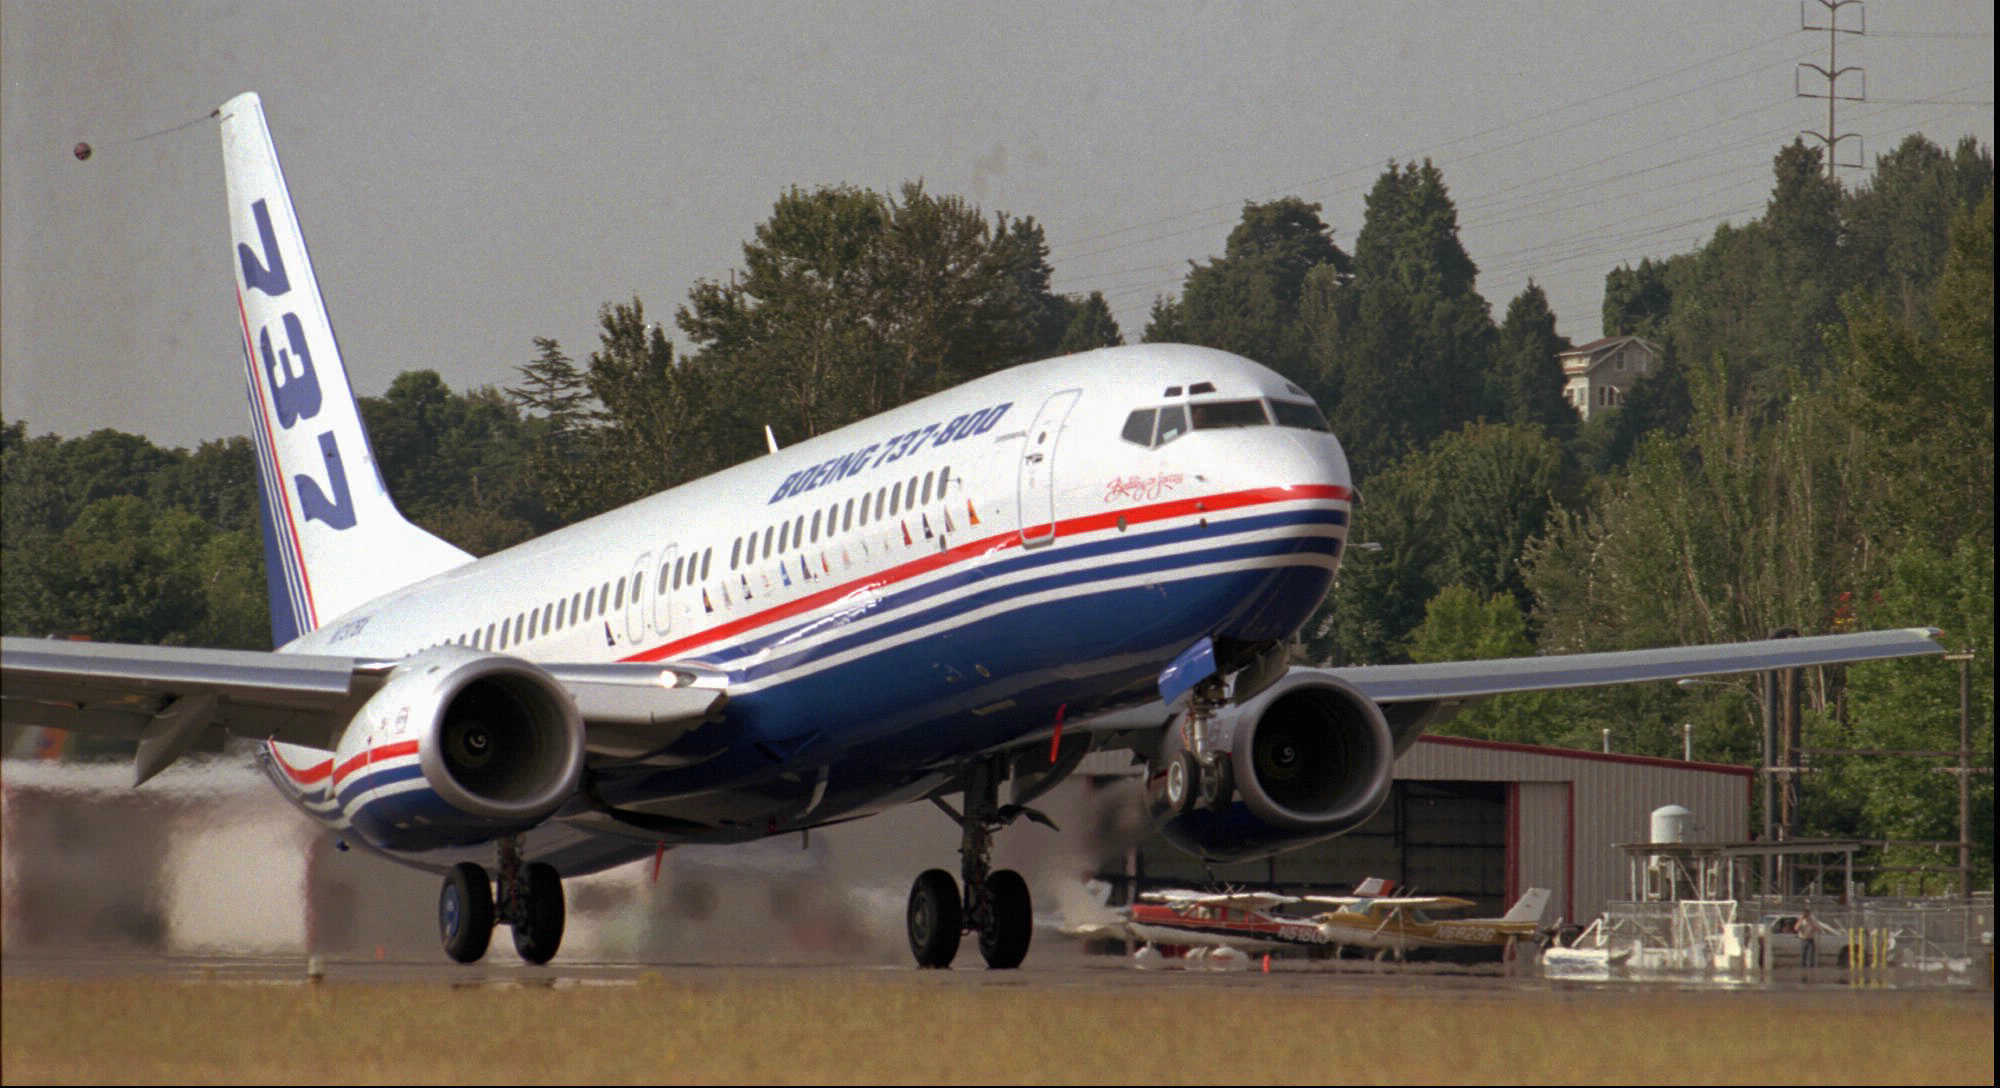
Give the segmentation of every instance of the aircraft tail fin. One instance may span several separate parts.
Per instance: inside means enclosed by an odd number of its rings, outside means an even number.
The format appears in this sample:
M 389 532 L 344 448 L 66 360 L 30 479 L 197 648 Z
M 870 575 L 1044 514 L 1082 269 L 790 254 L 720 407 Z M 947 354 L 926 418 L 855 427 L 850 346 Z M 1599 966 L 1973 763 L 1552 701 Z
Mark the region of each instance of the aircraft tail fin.
M 1530 922 L 1539 924 L 1551 897 L 1551 890 L 1546 888 L 1530 888 L 1503 917 L 1501 921 L 1512 922 Z
M 1374 877 L 1368 877 L 1355 887 L 1353 894 L 1358 897 L 1367 898 L 1378 898 L 1390 895 L 1395 890 L 1395 882 L 1386 878 Z
M 219 108 L 253 439 L 256 448 L 274 645 L 282 645 L 375 597 L 472 560 L 470 555 L 403 519 L 386 490 L 370 448 L 257 94 L 244 92 Z

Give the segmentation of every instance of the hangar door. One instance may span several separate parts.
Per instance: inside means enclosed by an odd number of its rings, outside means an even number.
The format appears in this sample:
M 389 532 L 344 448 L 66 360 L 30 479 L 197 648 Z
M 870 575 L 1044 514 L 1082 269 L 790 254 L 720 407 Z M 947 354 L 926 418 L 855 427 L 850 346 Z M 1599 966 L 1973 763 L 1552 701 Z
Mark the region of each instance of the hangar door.
M 1393 879 L 1412 894 L 1458 896 L 1476 901 L 1480 914 L 1499 914 L 1507 908 L 1506 782 L 1407 780 L 1394 781 L 1390 797 L 1372 819 L 1349 834 L 1266 859 L 1226 865 L 1206 865 L 1177 850 L 1156 834 L 1146 835 L 1129 857 L 1103 858 L 1098 876 L 1105 878 L 1134 877 L 1144 886 L 1208 887 L 1214 884 L 1268 888 L 1288 892 L 1343 892 L 1370 875 Z
M 1455 895 L 1477 901 L 1481 912 L 1502 913 L 1507 908 L 1506 787 L 1505 782 L 1404 780 L 1397 782 L 1392 802 L 1399 806 L 1399 827 L 1402 849 L 1402 886 L 1419 894 Z

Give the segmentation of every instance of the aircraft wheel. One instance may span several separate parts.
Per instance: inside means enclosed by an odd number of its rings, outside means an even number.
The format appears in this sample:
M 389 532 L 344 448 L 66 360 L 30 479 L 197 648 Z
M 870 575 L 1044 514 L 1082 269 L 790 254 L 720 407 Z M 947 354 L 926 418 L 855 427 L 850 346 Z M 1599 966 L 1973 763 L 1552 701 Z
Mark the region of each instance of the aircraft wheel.
M 1200 777 L 1201 769 L 1193 754 L 1181 751 L 1166 767 L 1165 796 L 1169 809 L 1176 813 L 1185 812 L 1191 807 Z
M 989 927 L 980 933 L 979 943 L 982 955 L 990 969 L 1014 969 L 1023 962 L 1031 941 L 1033 924 L 1031 898 L 1025 880 L 1015 870 L 1001 870 L 990 874 L 986 882 L 992 915 Z
M 532 863 L 523 869 L 522 878 L 525 884 L 526 918 L 513 925 L 513 938 L 517 952 L 523 960 L 536 965 L 547 964 L 557 952 L 564 932 L 566 917 L 564 894 L 560 877 L 553 867 L 545 863 Z
M 1233 779 L 1229 754 L 1218 754 L 1213 757 L 1212 765 L 1202 770 L 1199 780 L 1198 803 L 1201 808 L 1219 812 L 1229 807 L 1233 796 Z
M 490 882 L 484 869 L 474 863 L 455 864 L 446 875 L 440 894 L 439 911 L 440 932 L 445 951 L 455 962 L 470 963 L 479 960 L 488 948 L 494 924 L 494 906 Z
M 956 883 L 949 873 L 939 868 L 922 872 L 914 882 L 908 902 L 907 928 L 910 947 L 919 968 L 945 968 L 950 966 L 957 952 L 962 934 L 962 909 Z

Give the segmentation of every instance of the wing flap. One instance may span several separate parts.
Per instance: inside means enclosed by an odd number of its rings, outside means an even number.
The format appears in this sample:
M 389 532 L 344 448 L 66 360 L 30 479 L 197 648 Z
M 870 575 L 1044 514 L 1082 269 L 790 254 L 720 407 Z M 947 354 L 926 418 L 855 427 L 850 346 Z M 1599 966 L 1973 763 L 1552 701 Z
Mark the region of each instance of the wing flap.
M 208 726 L 222 726 L 232 733 L 330 749 L 339 729 L 379 686 L 379 666 L 344 657 L 9 638 L 0 641 L 0 718 L 12 725 L 38 725 L 142 741 L 161 714 L 173 715 L 154 731 L 157 737 L 172 734 L 183 749 Z

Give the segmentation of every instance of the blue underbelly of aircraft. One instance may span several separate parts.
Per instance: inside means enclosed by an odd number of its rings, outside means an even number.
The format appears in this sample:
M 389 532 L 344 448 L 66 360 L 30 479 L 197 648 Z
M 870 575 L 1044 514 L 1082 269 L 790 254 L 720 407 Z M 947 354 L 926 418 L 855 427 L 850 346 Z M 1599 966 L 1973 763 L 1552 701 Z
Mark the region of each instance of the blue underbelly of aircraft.
M 595 774 L 597 795 L 615 807 L 699 794 L 666 810 L 699 823 L 737 825 L 759 834 L 818 823 L 873 805 L 923 778 L 931 765 L 959 752 L 997 746 L 1054 724 L 1059 709 L 1066 720 L 1157 698 L 1156 675 L 1176 654 L 1206 634 L 1256 641 L 1289 636 L 1321 601 L 1332 576 L 1325 563 L 1338 546 L 1332 537 L 1252 541 L 1202 552 L 1198 560 L 1176 556 L 1171 568 L 1209 562 L 1302 559 L 1308 562 L 1179 578 L 1162 567 L 1160 583 L 1096 590 L 1091 584 L 1128 574 L 1117 566 L 1094 568 L 1060 589 L 1058 598 L 1016 608 L 812 672 L 810 662 L 854 648 L 837 638 L 791 667 L 805 674 L 733 700 L 724 721 L 689 735 L 675 750 L 693 758 L 729 733 L 759 738 L 720 757 L 681 769 L 609 768 Z M 877 641 L 932 622 L 919 613 L 886 630 L 877 627 L 861 640 Z M 976 608 L 956 601 L 949 610 L 962 613 Z M 1022 596 L 1018 583 L 1000 596 Z

